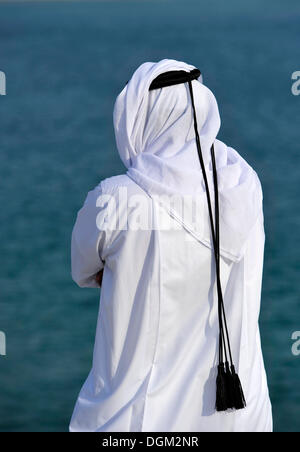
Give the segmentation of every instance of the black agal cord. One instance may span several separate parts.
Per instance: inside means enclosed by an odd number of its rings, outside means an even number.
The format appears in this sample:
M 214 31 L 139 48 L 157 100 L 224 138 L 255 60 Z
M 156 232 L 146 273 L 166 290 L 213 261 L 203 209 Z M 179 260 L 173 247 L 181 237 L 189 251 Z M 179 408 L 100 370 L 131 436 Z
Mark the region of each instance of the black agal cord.
M 201 73 L 199 69 L 194 69 L 189 72 L 181 70 L 174 71 L 170 71 L 160 74 L 151 84 L 149 90 L 151 90 L 182 83 L 188 83 L 192 103 L 195 133 L 197 149 L 204 180 L 206 192 L 213 244 L 215 258 L 216 272 L 216 280 L 218 300 L 219 335 L 218 370 L 216 385 L 216 411 L 225 411 L 228 409 L 240 409 L 245 408 L 246 404 L 241 384 L 233 363 L 229 337 L 222 292 L 220 274 L 220 243 L 218 185 L 214 146 L 211 147 L 211 155 L 213 171 L 215 206 L 215 228 L 213 218 L 211 202 L 206 172 L 199 137 L 192 85 L 192 80 L 198 79 Z

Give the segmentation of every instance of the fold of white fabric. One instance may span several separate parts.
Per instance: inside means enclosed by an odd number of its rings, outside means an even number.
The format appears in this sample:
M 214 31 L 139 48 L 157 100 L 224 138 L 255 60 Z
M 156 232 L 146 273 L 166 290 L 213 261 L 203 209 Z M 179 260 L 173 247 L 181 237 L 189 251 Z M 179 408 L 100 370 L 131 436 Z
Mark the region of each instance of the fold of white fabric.
M 140 65 L 115 101 L 113 117 L 116 141 L 120 156 L 127 169 L 127 174 L 166 209 L 172 217 L 185 227 L 192 235 L 207 246 L 212 247 L 208 210 L 205 200 L 205 188 L 196 146 L 191 99 L 187 83 L 171 86 L 149 91 L 150 84 L 160 73 L 176 70 L 190 71 L 196 67 L 180 61 L 165 59 L 157 63 L 149 62 Z M 214 142 L 218 177 L 220 213 L 220 255 L 237 262 L 243 255 L 247 238 L 262 208 L 262 191 L 260 182 L 256 173 L 237 151 L 216 139 L 220 126 L 220 119 L 217 102 L 212 92 L 203 84 L 202 76 L 192 82 L 200 141 L 211 195 L 211 200 L 213 205 L 213 182 L 210 149 Z M 182 202 L 170 202 L 166 200 L 166 194 L 170 197 L 180 197 Z M 204 221 L 196 221 L 200 214 Z

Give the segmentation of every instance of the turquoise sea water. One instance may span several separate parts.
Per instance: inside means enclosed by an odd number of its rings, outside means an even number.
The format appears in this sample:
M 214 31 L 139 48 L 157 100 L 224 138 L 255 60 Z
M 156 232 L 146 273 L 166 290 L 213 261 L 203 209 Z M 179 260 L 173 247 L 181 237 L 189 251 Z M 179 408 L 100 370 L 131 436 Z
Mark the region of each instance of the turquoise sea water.
M 174 58 L 194 64 L 202 70 L 205 82 L 217 96 L 222 120 L 220 138 L 240 152 L 257 171 L 263 185 L 266 239 L 261 318 L 262 342 L 277 431 L 300 431 L 300 358 L 291 354 L 291 333 L 300 329 L 299 283 L 300 247 L 299 179 L 300 175 L 299 122 L 300 98 L 291 94 L 291 74 L 300 68 L 300 2 L 265 1 L 257 0 L 246 2 L 156 0 L 152 1 L 130 1 L 59 3 L 0 3 L 0 68 L 7 76 L 7 96 L 0 96 L 0 269 L 0 330 L 7 334 L 7 357 L 0 356 L 0 431 L 66 431 L 78 392 L 90 369 L 98 306 L 98 291 L 77 289 L 70 276 L 70 237 L 76 214 L 89 190 L 104 178 L 125 171 L 116 152 L 112 122 L 112 111 L 115 98 L 135 69 L 143 62 Z

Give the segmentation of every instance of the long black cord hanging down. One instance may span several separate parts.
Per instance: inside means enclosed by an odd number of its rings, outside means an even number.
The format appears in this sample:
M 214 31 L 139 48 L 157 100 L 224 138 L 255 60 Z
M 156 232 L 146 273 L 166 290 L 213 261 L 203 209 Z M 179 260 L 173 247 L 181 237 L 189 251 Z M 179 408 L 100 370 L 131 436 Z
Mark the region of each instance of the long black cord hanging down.
M 228 409 L 240 409 L 245 408 L 246 404 L 240 380 L 235 370 L 232 357 L 228 330 L 223 299 L 220 275 L 220 254 L 219 219 L 218 184 L 214 147 L 213 144 L 211 148 L 211 155 L 213 171 L 215 202 L 215 228 L 214 224 L 208 183 L 201 148 L 198 130 L 192 85 L 191 80 L 188 81 L 193 110 L 194 124 L 198 154 L 203 175 L 205 185 L 211 228 L 216 267 L 216 277 L 218 300 L 219 336 L 219 359 L 217 380 L 216 403 L 216 411 L 225 411 Z
M 228 409 L 240 409 L 245 408 L 246 404 L 241 384 L 233 363 L 225 311 L 222 292 L 220 276 L 220 247 L 218 185 L 214 146 L 213 144 L 211 148 L 211 153 L 213 172 L 215 203 L 215 228 L 214 224 L 210 196 L 208 183 L 201 148 L 198 130 L 192 85 L 192 80 L 198 79 L 201 73 L 200 70 L 196 68 L 189 72 L 180 70 L 170 71 L 160 74 L 157 78 L 153 80 L 149 88 L 151 90 L 182 83 L 188 82 L 192 105 L 197 149 L 204 180 L 206 191 L 209 214 L 215 259 L 216 269 L 216 277 L 218 301 L 219 337 L 219 355 L 218 372 L 216 384 L 216 411 L 225 411 Z

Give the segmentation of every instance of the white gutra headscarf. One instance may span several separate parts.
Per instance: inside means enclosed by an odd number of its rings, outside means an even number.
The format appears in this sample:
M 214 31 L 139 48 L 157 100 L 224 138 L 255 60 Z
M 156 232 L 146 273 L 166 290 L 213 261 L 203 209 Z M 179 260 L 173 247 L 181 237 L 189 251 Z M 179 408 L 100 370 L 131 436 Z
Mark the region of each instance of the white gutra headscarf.
M 205 188 L 196 145 L 191 98 L 187 83 L 169 86 L 149 91 L 150 84 L 160 74 L 168 71 L 179 70 L 191 71 L 195 66 L 174 60 L 165 59 L 157 63 L 147 62 L 139 67 L 116 99 L 113 116 L 116 141 L 120 157 L 128 170 L 127 174 L 152 197 L 168 194 L 187 195 L 203 200 L 203 207 L 207 215 L 202 228 L 196 228 L 178 212 L 169 208 L 169 213 L 176 219 L 192 234 L 203 243 L 212 248 L 210 227 L 205 196 Z M 220 254 L 237 262 L 242 256 L 245 243 L 250 231 L 256 220 L 262 207 L 262 194 L 261 185 L 256 173 L 251 167 L 235 150 L 216 139 L 220 126 L 220 118 L 216 100 L 212 92 L 203 84 L 201 75 L 198 80 L 192 81 L 199 134 L 211 197 L 214 193 L 210 149 L 213 142 L 215 147 L 216 165 L 218 176 L 220 212 Z

